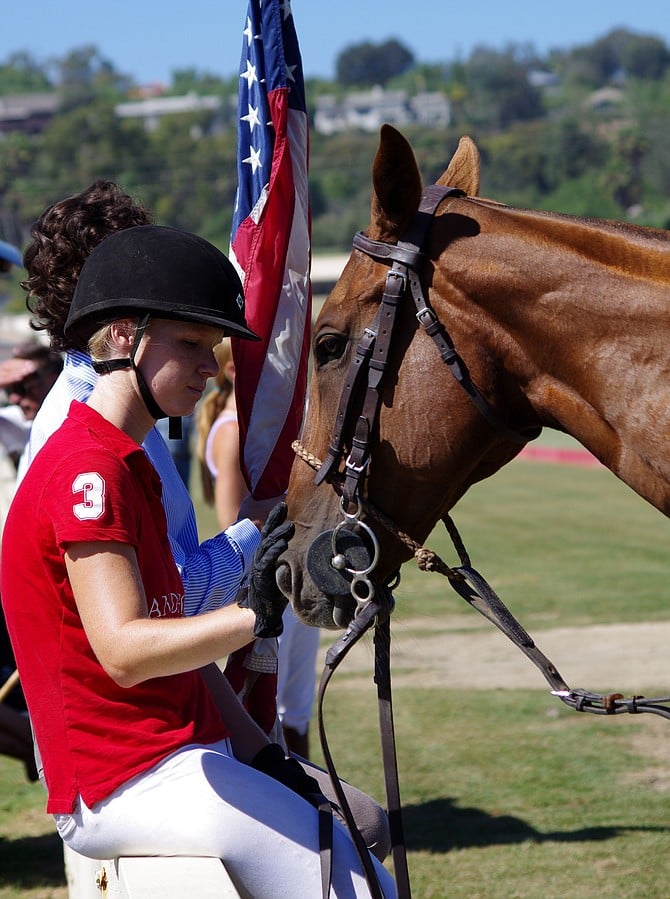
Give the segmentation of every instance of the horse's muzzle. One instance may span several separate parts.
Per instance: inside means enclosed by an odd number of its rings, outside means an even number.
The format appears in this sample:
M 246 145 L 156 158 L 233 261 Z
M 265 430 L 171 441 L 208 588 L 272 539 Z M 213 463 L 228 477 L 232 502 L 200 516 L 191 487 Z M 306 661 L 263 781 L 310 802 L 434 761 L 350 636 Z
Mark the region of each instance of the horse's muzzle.
M 342 596 L 332 596 L 320 590 L 295 562 L 288 553 L 281 558 L 277 566 L 276 579 L 278 587 L 291 604 L 298 618 L 306 625 L 320 627 L 331 630 L 346 628 L 355 615 L 357 605 L 350 594 Z

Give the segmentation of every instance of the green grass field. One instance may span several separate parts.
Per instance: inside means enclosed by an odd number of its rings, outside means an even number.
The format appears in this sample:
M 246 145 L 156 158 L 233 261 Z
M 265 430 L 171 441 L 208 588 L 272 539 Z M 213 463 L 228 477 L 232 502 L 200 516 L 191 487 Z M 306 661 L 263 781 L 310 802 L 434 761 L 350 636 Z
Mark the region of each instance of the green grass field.
M 446 684 L 428 689 L 396 688 L 394 694 L 399 763 L 412 888 L 415 898 L 526 899 L 667 899 L 670 895 L 670 722 L 648 715 L 607 718 L 577 715 L 540 690 L 455 690 Z M 474 563 L 536 638 L 546 627 L 670 620 L 668 542 L 670 523 L 604 471 L 518 461 L 470 492 L 453 513 Z M 61 848 L 49 819 L 43 814 L 44 796 L 41 786 L 26 784 L 21 765 L 0 758 L 0 898 L 65 899 Z M 355 689 L 337 671 L 326 699 L 325 715 L 330 745 L 339 773 L 384 801 L 374 685 Z M 471 624 L 475 615 L 438 575 L 421 573 L 412 561 L 405 566 L 393 626 L 403 628 L 417 616 L 432 618 L 437 629 Z M 458 562 L 444 535 L 437 530 L 428 543 L 449 562 Z M 204 536 L 213 530 L 212 514 L 198 506 Z
M 670 522 L 604 469 L 585 468 L 516 461 L 470 491 L 453 510 L 453 517 L 470 554 L 473 566 L 487 578 L 518 617 L 530 627 L 670 619 L 670 570 L 667 553 Z M 445 590 L 441 576 L 421 573 L 412 561 L 404 567 L 401 587 L 398 591 L 398 616 L 422 614 L 439 615 L 447 602 L 450 613 L 457 611 L 459 601 L 468 615 L 467 606 L 454 594 Z M 448 564 L 459 564 L 444 528 L 438 527 L 427 542 Z

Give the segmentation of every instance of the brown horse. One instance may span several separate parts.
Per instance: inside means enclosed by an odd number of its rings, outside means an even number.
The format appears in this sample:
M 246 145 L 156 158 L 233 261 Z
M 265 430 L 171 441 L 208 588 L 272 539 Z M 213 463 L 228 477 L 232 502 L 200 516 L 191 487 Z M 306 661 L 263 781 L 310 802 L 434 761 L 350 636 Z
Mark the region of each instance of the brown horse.
M 422 261 L 416 268 L 423 294 L 439 319 L 492 415 L 484 416 L 442 361 L 434 343 L 419 324 L 412 298 L 404 294 L 389 351 L 361 494 L 415 540 L 421 543 L 471 485 L 493 474 L 519 453 L 525 435 L 544 426 L 571 434 L 632 489 L 666 515 L 670 514 L 670 233 L 625 224 L 517 209 L 479 197 L 479 156 L 473 143 L 465 137 L 438 183 L 458 188 L 468 196 L 445 196 L 429 223 Z M 313 340 L 314 367 L 302 446 L 323 461 L 334 430 L 342 389 L 359 341 L 374 320 L 390 266 L 372 258 L 362 247 L 354 249 L 344 271 L 317 318 Z M 305 560 L 316 537 L 343 521 L 338 495 L 327 482 L 316 487 L 313 470 L 298 457 L 292 471 L 287 502 L 297 531 L 278 569 L 278 582 L 305 622 L 330 628 L 347 624 L 357 607 L 355 599 L 314 583 Z M 374 163 L 371 219 L 366 237 L 395 246 L 415 223 L 423 187 L 414 156 L 406 140 L 393 128 L 384 125 Z M 368 577 L 371 583 L 384 583 L 412 552 L 385 528 L 364 517 L 379 539 L 379 557 Z M 324 552 L 330 565 L 340 547 L 326 538 Z M 344 459 L 352 445 L 350 433 L 344 437 Z

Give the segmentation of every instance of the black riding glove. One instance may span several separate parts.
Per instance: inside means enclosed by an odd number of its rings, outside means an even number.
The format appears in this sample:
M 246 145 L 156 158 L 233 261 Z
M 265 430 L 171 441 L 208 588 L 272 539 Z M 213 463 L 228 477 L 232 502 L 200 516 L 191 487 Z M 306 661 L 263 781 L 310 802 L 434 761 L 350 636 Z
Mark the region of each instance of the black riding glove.
M 251 567 L 246 595 L 237 603 L 242 607 L 252 609 L 257 617 L 253 632 L 254 636 L 263 638 L 279 636 L 283 630 L 282 614 L 287 604 L 287 600 L 278 587 L 276 581 L 276 564 L 281 554 L 285 552 L 295 529 L 291 521 L 286 520 L 287 505 L 281 501 L 271 511 L 261 531 L 261 541 L 255 553 Z
M 282 747 L 276 743 L 270 743 L 263 747 L 250 762 L 251 766 L 278 781 L 305 799 L 317 808 L 328 801 L 322 794 L 318 781 L 309 775 L 295 758 L 286 756 Z

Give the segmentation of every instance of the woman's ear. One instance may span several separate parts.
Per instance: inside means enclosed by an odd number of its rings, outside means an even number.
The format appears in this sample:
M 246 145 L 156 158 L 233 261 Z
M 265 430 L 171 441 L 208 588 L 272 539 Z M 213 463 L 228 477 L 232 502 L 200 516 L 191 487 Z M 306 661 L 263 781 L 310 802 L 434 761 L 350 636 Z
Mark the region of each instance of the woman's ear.
M 110 324 L 110 338 L 114 346 L 123 351 L 129 351 L 134 344 L 136 329 L 136 322 L 129 319 L 121 319 Z

